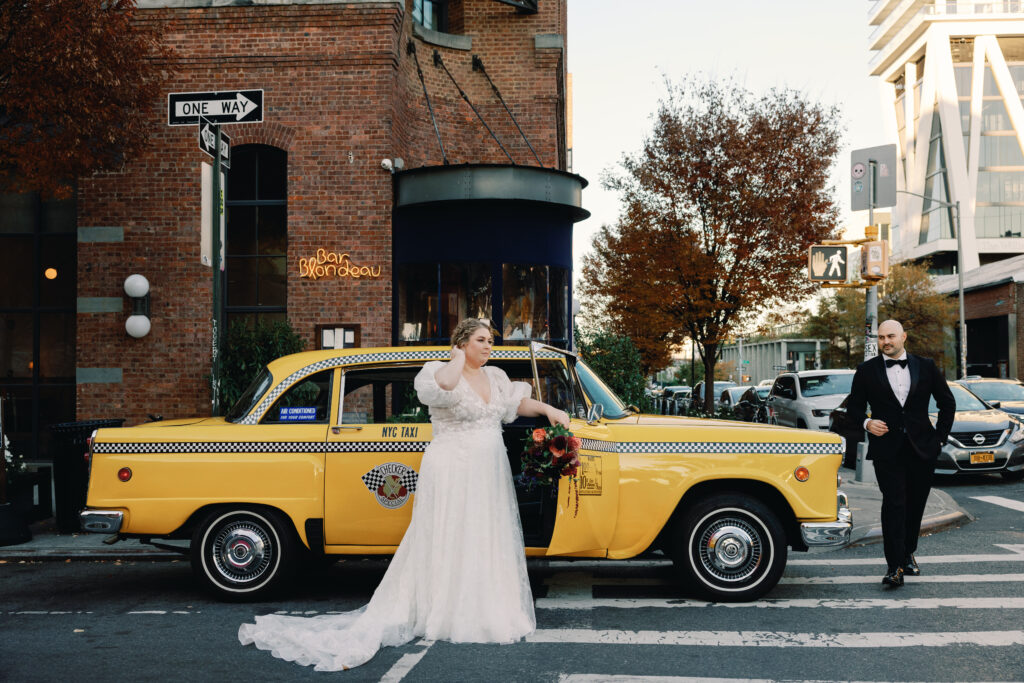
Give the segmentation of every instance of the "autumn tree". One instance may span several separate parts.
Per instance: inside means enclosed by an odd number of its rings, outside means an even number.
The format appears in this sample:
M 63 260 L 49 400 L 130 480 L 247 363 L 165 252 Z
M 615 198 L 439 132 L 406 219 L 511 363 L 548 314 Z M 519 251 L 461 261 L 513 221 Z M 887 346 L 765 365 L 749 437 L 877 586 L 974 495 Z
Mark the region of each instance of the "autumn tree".
M 689 78 L 676 85 L 670 82 L 654 116 L 654 128 L 639 152 L 624 156 L 617 170 L 606 174 L 603 185 L 619 193 L 623 206 L 617 224 L 600 228 L 593 241 L 593 251 L 585 258 L 580 291 L 617 332 L 629 335 L 637 345 L 648 368 L 665 367 L 670 347 L 688 338 L 696 341 L 707 377 L 713 377 L 720 346 L 737 326 L 756 312 L 806 297 L 814 288 L 804 274 L 808 246 L 837 236 L 837 210 L 827 178 L 839 150 L 840 133 L 836 108 L 813 103 L 794 90 L 774 89 L 759 97 L 736 83 Z M 704 399 L 708 413 L 713 401 L 710 389 Z
M 879 321 L 894 319 L 900 321 L 907 333 L 907 345 L 910 352 L 934 359 L 940 367 L 944 367 L 946 330 L 958 324 L 958 299 L 937 292 L 928 271 L 928 264 L 905 263 L 891 267 L 888 276 L 880 285 L 878 295 Z
M 148 139 L 145 117 L 160 93 L 166 76 L 155 63 L 171 54 L 160 43 L 156 28 L 135 18 L 135 0 L 0 0 L 0 191 L 35 191 L 67 197 L 76 178 L 101 170 L 115 170 L 147 147 Z
M 804 334 L 809 337 L 827 339 L 830 345 L 823 351 L 824 367 L 835 368 L 854 368 L 863 358 L 863 349 L 866 313 L 864 290 L 859 288 L 844 288 L 825 291 L 819 301 L 817 312 L 809 317 L 804 326 Z
M 888 277 L 879 284 L 878 318 L 880 322 L 890 318 L 900 321 L 908 335 L 907 345 L 913 353 L 936 359 L 940 366 L 945 355 L 946 329 L 957 324 L 958 313 L 957 300 L 936 292 L 928 271 L 928 264 L 901 263 L 891 267 Z M 833 367 L 855 368 L 863 359 L 863 347 L 865 324 L 865 298 L 863 289 L 840 289 L 834 294 L 824 294 L 819 304 L 818 312 L 807 321 L 803 331 L 809 336 L 829 339 L 830 343 L 825 359 Z
M 650 399 L 645 395 L 646 381 L 640 355 L 635 345 L 628 336 L 615 334 L 604 331 L 588 332 L 577 329 L 573 335 L 581 358 L 603 379 L 614 392 L 628 404 L 636 406 L 643 411 L 650 410 Z

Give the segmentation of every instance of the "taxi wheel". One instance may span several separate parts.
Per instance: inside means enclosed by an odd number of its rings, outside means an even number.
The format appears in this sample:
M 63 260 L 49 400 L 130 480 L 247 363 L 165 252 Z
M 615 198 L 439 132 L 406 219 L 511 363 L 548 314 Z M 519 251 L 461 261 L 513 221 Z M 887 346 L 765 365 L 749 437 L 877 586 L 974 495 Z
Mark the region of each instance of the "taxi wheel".
M 781 577 L 785 566 L 787 551 L 784 529 L 776 514 L 761 501 L 745 494 L 731 493 L 714 495 L 693 505 L 684 515 L 672 551 L 673 561 L 688 583 L 696 587 L 702 595 L 716 601 L 735 602 L 756 600 L 773 588 Z
M 198 578 L 222 599 L 237 601 L 261 599 L 272 592 L 290 572 L 296 554 L 292 531 L 287 520 L 277 511 L 254 507 L 214 511 L 199 524 L 193 533 L 191 559 L 193 570 Z

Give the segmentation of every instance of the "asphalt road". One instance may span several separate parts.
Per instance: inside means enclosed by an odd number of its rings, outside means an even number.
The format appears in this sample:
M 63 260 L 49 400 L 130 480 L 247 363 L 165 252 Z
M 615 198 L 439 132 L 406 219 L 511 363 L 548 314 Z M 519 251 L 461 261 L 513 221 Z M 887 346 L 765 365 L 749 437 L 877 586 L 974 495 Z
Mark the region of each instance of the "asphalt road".
M 975 521 L 922 539 L 918 556 L 924 574 L 895 592 L 880 585 L 884 564 L 878 544 L 812 554 L 792 554 L 784 579 L 768 597 L 754 604 L 726 605 L 697 602 L 673 581 L 671 565 L 662 561 L 532 563 L 530 572 L 537 604 L 538 630 L 527 642 L 502 646 L 418 642 L 382 650 L 374 660 L 353 671 L 322 675 L 237 643 L 237 626 L 259 614 L 281 611 L 309 615 L 357 608 L 367 601 L 385 566 L 383 561 L 351 561 L 302 576 L 288 596 L 272 603 L 234 605 L 214 602 L 200 592 L 186 561 L 127 561 L 7 562 L 0 565 L 0 681 L 192 679 L 398 681 L 598 681 L 704 679 L 722 680 L 1005 681 L 1024 679 L 1024 484 L 983 477 L 940 482 Z

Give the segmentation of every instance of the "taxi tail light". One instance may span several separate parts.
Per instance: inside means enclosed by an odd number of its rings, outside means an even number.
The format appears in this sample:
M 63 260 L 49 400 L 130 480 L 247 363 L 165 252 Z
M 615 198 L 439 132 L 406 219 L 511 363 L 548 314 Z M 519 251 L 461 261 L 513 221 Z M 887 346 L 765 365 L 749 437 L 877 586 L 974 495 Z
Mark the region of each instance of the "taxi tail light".
M 83 456 L 87 466 L 87 479 L 91 474 L 91 470 L 94 440 L 97 432 L 95 429 L 86 440 L 86 450 Z
M 118 471 L 117 475 L 119 480 L 123 482 L 126 482 L 130 480 L 132 476 L 132 472 L 130 468 L 126 467 L 121 467 Z

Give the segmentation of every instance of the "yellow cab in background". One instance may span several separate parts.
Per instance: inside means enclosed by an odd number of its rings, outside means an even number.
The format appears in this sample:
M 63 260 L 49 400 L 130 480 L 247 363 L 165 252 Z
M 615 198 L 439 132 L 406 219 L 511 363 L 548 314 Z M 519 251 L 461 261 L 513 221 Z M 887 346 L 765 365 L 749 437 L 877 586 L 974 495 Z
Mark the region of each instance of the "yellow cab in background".
M 447 347 L 397 347 L 310 351 L 284 357 L 269 363 L 224 417 L 169 420 L 95 432 L 90 441 L 90 475 L 87 506 L 81 513 L 83 530 L 114 535 L 111 539 L 187 539 L 195 575 L 224 599 L 255 599 L 285 585 L 302 558 L 392 554 L 409 522 L 422 454 L 432 435 L 427 411 L 416 399 L 412 381 L 425 361 L 449 359 Z M 853 523 L 837 474 L 844 447 L 836 434 L 719 420 L 643 415 L 617 398 L 591 369 L 570 352 L 535 344 L 493 349 L 490 361 L 516 380 L 531 382 L 537 398 L 568 411 L 573 433 L 582 439 L 578 506 L 564 477 L 557 490 L 516 485 L 527 555 L 627 559 L 659 549 L 674 562 L 680 580 L 714 601 L 756 600 L 774 587 L 784 571 L 788 549 L 844 545 Z M 503 429 L 513 475 L 519 472 L 523 438 L 537 421 L 521 418 Z

